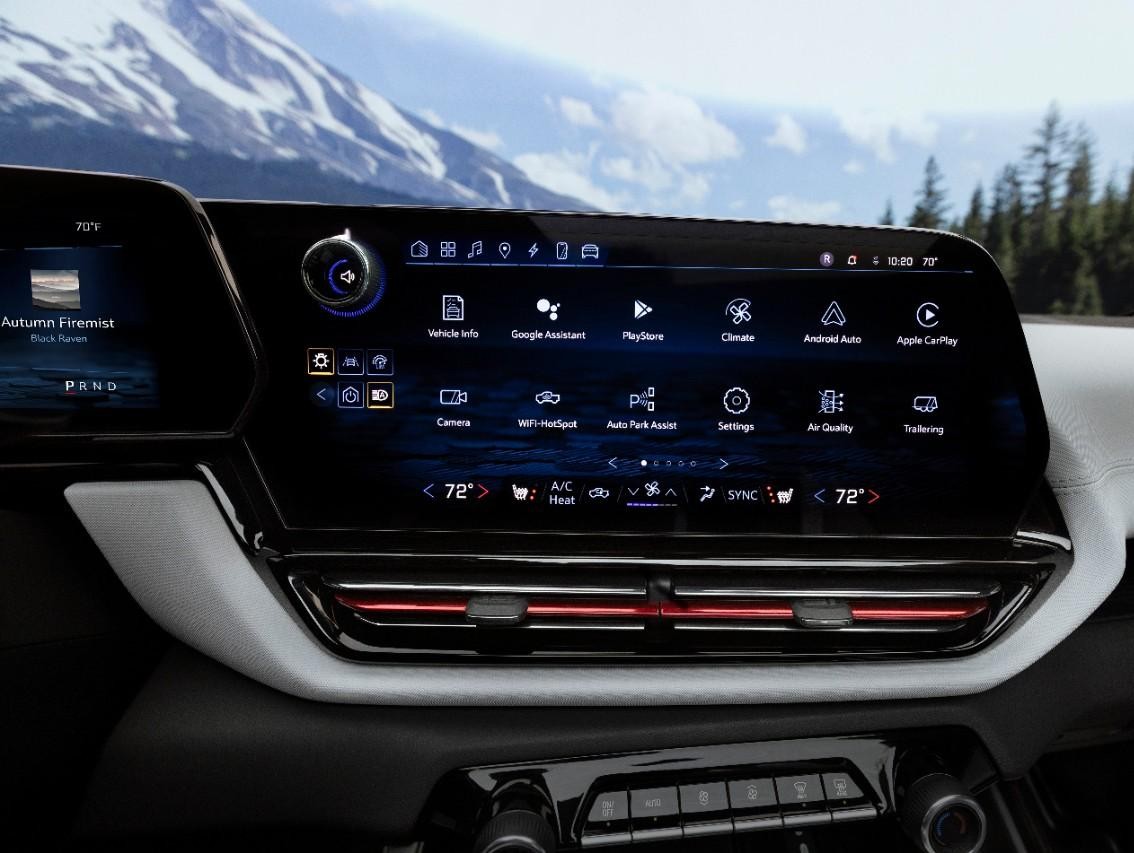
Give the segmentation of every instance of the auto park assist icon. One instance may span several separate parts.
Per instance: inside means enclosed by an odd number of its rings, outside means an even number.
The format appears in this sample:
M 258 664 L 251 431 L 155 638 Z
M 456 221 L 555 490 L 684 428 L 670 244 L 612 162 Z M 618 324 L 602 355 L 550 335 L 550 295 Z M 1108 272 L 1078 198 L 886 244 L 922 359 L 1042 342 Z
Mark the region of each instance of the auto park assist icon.
M 655 411 L 656 394 L 656 390 L 654 386 L 649 386 L 638 392 L 629 394 L 629 408 L 634 409 L 641 409 L 651 412 Z

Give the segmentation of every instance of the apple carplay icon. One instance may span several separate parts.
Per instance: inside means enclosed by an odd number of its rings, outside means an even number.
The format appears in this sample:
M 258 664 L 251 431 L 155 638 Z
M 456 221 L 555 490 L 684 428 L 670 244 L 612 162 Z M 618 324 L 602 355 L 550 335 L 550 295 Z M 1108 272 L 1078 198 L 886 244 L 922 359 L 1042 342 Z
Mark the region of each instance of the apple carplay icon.
M 916 315 L 917 322 L 924 328 L 935 328 L 939 323 L 939 314 L 940 310 L 937 304 L 931 302 L 927 302 L 920 305 L 917 310 Z
M 653 311 L 652 307 L 640 300 L 634 300 L 634 319 L 641 319 Z

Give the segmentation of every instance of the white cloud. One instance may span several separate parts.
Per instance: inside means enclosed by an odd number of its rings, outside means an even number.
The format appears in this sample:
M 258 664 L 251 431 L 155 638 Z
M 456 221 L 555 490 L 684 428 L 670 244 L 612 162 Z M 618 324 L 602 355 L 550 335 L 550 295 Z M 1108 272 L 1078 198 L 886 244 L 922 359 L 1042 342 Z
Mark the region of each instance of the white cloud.
M 841 130 L 854 143 L 871 150 L 879 161 L 889 163 L 896 159 L 894 147 L 895 138 L 925 147 L 931 147 L 937 139 L 938 124 L 921 113 L 893 114 L 869 111 L 840 109 L 836 113 Z
M 695 100 L 686 96 L 655 89 L 636 91 L 622 91 L 611 106 L 611 120 L 614 131 L 624 143 L 654 152 L 665 162 L 674 165 L 698 164 L 739 157 L 742 148 L 736 135 L 726 126 L 705 112 Z
M 770 197 L 767 204 L 773 220 L 783 221 L 815 223 L 829 223 L 837 221 L 842 209 L 841 203 L 835 200 L 823 201 L 813 201 L 802 199 L 789 195 L 779 195 Z
M 454 133 L 462 137 L 476 145 L 492 151 L 500 151 L 504 146 L 504 141 L 500 134 L 492 130 L 482 130 L 455 124 L 448 128 Z
M 711 186 L 708 176 L 702 173 L 694 172 L 687 172 L 682 175 L 679 195 L 679 199 L 694 204 L 702 204 L 710 194 Z
M 567 96 L 561 96 L 558 101 L 559 110 L 567 121 L 580 127 L 600 127 L 602 123 L 589 102 Z
M 1129 105 L 1134 74 L 1134 51 L 1129 50 L 1129 33 L 1134 30 L 1134 3 L 1119 0 L 1085 5 L 1093 14 L 1068 14 L 1068 0 L 1034 0 L 1022 16 L 1010 4 L 973 0 L 938 3 L 762 3 L 727 0 L 692 5 L 686 0 L 637 1 L 579 0 L 569 3 L 534 3 L 530 0 L 495 0 L 478 3 L 460 0 L 355 0 L 386 8 L 395 5 L 435 26 L 448 27 L 493 52 L 538 50 L 540 59 L 610 81 L 634 80 L 714 99 L 753 105 L 774 101 L 798 109 L 834 109 L 857 98 L 872 108 L 902 111 L 932 99 L 933 109 L 943 114 L 1022 112 L 1039 115 L 1053 98 L 1070 111 L 1093 104 Z M 865 33 L 885 50 L 862 50 L 862 41 L 846 34 Z M 783 34 L 807 33 L 807 49 L 800 50 L 801 40 Z M 774 90 L 753 82 L 775 80 Z
M 533 181 L 553 191 L 572 196 L 603 210 L 616 210 L 623 206 L 618 196 L 595 184 L 591 177 L 591 167 L 595 151 L 594 147 L 588 152 L 574 152 L 563 150 L 558 152 L 524 153 L 514 158 L 514 163 Z
M 686 169 L 682 167 L 667 167 L 653 152 L 647 152 L 646 156 L 636 160 L 629 157 L 615 157 L 602 160 L 599 165 L 602 174 L 611 178 L 639 185 L 655 195 L 673 192 L 667 199 L 664 195 L 659 196 L 657 201 L 651 203 L 651 207 L 663 206 L 674 199 L 699 205 L 708 197 L 711 187 L 709 177 L 703 173 Z
M 358 5 L 350 0 L 324 0 L 323 6 L 337 16 L 347 18 L 357 14 L 361 11 Z
M 770 147 L 776 147 L 783 148 L 798 156 L 804 154 L 808 146 L 806 130 L 793 118 L 787 114 L 782 114 L 777 117 L 775 128 L 772 134 L 766 137 L 764 141 Z
M 473 144 L 495 152 L 501 151 L 504 146 L 504 141 L 500 134 L 493 130 L 482 130 L 458 124 L 448 124 L 439 113 L 429 107 L 417 111 L 418 115 L 428 123 L 439 129 L 447 130 L 460 136 Z
M 600 170 L 603 175 L 619 180 L 640 185 L 655 193 L 668 189 L 674 185 L 674 174 L 654 155 L 648 152 L 646 156 L 637 160 L 626 156 L 604 159 L 600 164 Z
M 728 204 L 728 208 L 733 211 L 738 211 L 744 208 L 747 204 L 747 199 L 737 199 L 732 200 Z
M 855 175 L 860 174 L 865 170 L 865 166 L 860 160 L 852 158 L 844 164 L 842 168 L 845 173 Z
M 609 108 L 609 121 L 602 119 L 591 103 L 567 96 L 544 98 L 550 107 L 576 126 L 598 129 L 601 136 L 586 154 L 568 151 L 529 153 L 516 158 L 514 162 L 534 180 L 550 188 L 573 195 L 604 209 L 624 208 L 632 202 L 648 209 L 671 209 L 675 203 L 701 205 L 711 193 L 711 175 L 690 167 L 739 156 L 742 148 L 735 134 L 688 97 L 658 90 L 623 90 L 615 96 Z M 601 185 L 603 178 L 633 186 L 615 192 Z M 606 156 L 596 157 L 601 147 Z

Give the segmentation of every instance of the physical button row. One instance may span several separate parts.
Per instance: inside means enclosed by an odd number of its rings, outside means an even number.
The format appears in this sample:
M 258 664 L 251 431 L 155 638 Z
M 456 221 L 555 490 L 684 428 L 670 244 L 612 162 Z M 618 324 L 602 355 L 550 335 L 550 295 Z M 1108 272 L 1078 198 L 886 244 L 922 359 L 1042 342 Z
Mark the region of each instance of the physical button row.
M 584 848 L 729 834 L 741 832 L 810 826 L 869 819 L 877 816 L 876 808 L 849 774 L 838 772 L 747 779 L 611 791 L 600 794 L 594 799 L 583 833 L 582 844 Z

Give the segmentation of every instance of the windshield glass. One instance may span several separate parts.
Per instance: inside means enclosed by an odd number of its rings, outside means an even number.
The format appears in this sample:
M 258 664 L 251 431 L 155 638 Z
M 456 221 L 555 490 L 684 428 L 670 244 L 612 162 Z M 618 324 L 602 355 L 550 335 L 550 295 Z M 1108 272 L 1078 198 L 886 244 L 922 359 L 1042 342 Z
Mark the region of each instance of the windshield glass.
M 978 2 L 849 4 L 576 0 L 570 3 L 367 0 L 7 0 L 0 8 L 0 162 L 144 174 L 177 182 L 198 196 L 603 211 L 827 223 L 911 225 L 955 231 L 984 243 L 1000 263 L 1022 313 L 1127 314 L 1134 312 L 1134 57 L 1127 43 L 1134 26 L 1134 7 L 1124 2 L 1093 5 L 1089 15 L 1047 0 L 1023 8 Z

